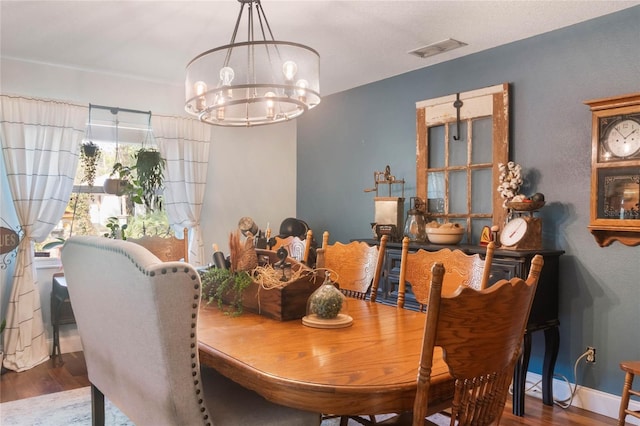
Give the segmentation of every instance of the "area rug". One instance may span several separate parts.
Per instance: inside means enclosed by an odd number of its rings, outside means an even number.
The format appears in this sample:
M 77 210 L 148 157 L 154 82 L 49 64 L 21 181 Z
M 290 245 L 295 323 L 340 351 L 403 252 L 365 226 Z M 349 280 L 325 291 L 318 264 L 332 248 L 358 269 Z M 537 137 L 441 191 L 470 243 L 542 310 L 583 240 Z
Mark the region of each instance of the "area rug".
M 91 418 L 90 387 L 86 387 L 78 389 L 50 394 L 0 404 L 0 425 L 5 426 L 91 426 Z M 134 426 L 132 422 L 105 397 L 105 426 Z M 444 416 L 437 414 L 428 418 L 435 423 L 444 426 L 449 424 L 449 419 Z M 323 420 L 322 426 L 339 426 L 339 418 Z M 360 424 L 350 419 L 349 426 L 359 425 Z

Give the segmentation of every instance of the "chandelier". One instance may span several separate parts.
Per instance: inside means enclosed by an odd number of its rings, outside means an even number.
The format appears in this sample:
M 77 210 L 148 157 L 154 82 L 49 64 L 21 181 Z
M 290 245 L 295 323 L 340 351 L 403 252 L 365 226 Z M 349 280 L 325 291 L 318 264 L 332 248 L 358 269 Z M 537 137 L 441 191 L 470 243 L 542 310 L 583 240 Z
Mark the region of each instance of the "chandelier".
M 187 65 L 185 86 L 186 92 L 185 110 L 206 123 L 223 126 L 250 126 L 270 124 L 294 119 L 320 103 L 319 80 L 319 53 L 313 49 L 298 43 L 275 40 L 263 9 L 260 0 L 239 0 L 241 6 L 230 43 L 204 52 L 197 56 Z M 247 42 L 235 42 L 246 5 L 247 12 Z

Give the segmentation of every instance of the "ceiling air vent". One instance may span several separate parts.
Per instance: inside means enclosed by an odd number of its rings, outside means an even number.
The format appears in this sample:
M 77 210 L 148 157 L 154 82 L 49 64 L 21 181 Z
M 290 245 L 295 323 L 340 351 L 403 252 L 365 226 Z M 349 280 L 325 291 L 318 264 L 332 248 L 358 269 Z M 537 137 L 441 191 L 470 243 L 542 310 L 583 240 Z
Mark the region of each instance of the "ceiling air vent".
M 421 58 L 425 58 L 449 51 L 467 45 L 466 43 L 457 40 L 451 39 L 446 39 L 408 52 L 410 54 L 417 56 Z

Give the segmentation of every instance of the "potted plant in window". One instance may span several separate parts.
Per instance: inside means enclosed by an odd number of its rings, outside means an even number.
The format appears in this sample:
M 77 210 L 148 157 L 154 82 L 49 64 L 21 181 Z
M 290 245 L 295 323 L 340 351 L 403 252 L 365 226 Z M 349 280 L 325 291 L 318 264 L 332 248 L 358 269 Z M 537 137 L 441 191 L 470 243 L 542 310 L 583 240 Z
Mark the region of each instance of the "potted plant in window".
M 92 141 L 84 141 L 81 146 L 81 153 L 80 157 L 83 170 L 82 182 L 86 182 L 88 186 L 92 187 L 95 181 L 97 165 L 101 155 L 100 147 Z
M 161 195 L 157 192 L 163 187 L 165 161 L 161 156 L 159 151 L 155 149 L 143 147 L 134 154 L 136 162 L 135 168 L 137 175 L 137 183 L 141 189 L 140 194 L 143 203 L 151 212 L 157 209 L 162 210 L 162 200 Z
M 125 230 L 128 228 L 127 224 L 120 225 L 118 217 L 113 216 L 109 217 L 106 227 L 111 231 L 102 235 L 108 238 L 126 240 Z
M 126 166 L 119 162 L 116 162 L 113 167 L 109 178 L 105 179 L 104 186 L 104 193 L 120 196 L 134 192 L 134 174 L 133 176 L 134 167 Z

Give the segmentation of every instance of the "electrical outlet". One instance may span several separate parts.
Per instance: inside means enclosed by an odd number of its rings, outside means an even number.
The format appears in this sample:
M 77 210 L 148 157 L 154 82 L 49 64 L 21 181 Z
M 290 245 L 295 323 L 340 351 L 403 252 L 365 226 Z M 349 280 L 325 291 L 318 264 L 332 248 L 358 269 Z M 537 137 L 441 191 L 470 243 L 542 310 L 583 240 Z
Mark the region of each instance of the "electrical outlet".
M 587 355 L 586 356 L 586 362 L 589 363 L 595 363 L 596 361 L 596 349 L 593 347 L 588 346 L 586 350 Z

